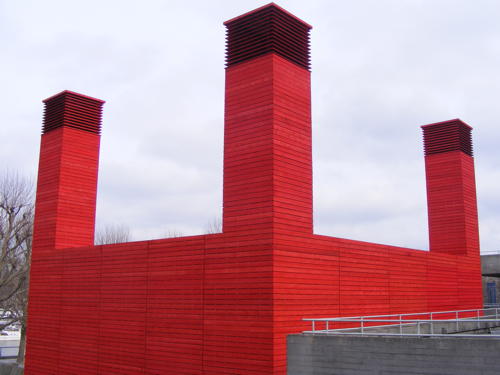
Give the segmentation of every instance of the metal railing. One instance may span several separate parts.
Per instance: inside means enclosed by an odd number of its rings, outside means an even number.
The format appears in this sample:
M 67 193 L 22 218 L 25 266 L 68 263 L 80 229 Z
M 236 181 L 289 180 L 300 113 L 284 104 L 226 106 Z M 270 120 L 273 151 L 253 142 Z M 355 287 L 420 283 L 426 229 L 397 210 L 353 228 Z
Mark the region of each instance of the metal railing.
M 496 327 L 500 326 L 500 307 L 494 307 L 488 308 L 468 310 L 446 311 L 415 313 L 378 315 L 368 316 L 345 317 L 329 318 L 305 318 L 302 320 L 311 322 L 311 330 L 302 333 L 315 334 L 333 334 L 340 335 L 344 334 L 357 335 L 377 335 L 389 336 L 393 335 L 416 336 L 449 336 L 449 333 L 441 334 L 435 332 L 436 325 L 453 325 L 455 332 L 468 331 Z M 478 337 L 478 335 L 462 334 L 455 334 L 452 336 L 471 336 Z M 473 325 L 466 326 L 462 323 L 474 323 Z M 388 329 L 393 331 L 397 332 L 389 332 Z

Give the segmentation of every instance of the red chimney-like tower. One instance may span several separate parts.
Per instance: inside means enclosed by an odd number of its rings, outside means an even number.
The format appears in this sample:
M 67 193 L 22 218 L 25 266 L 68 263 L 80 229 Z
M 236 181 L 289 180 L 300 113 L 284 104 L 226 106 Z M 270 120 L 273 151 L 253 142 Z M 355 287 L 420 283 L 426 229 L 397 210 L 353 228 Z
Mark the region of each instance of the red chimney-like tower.
M 311 26 L 273 4 L 253 11 L 225 22 L 227 29 L 224 156 L 223 228 L 225 233 L 246 228 L 259 232 L 293 230 L 299 233 L 312 234 L 311 98 L 310 93 L 309 32 Z
M 99 152 L 102 108 L 104 101 L 69 91 L 64 91 L 44 100 L 45 109 L 41 140 L 36 198 L 30 277 L 27 352 L 26 357 L 28 364 L 26 373 L 39 374 L 57 374 L 60 352 L 49 348 L 60 348 L 62 337 L 61 333 L 69 324 L 78 328 L 79 324 L 74 318 L 66 317 L 66 321 L 59 319 L 65 314 L 61 311 L 81 311 L 85 314 L 92 314 L 87 309 L 91 306 L 95 306 L 95 291 L 92 287 L 99 275 L 89 273 L 94 281 L 86 280 L 77 287 L 68 280 L 72 272 L 64 268 L 64 259 L 68 257 L 68 248 L 87 247 L 85 256 L 93 253 Z M 85 303 L 81 306 L 73 306 L 67 301 L 76 300 L 85 296 Z M 85 279 L 79 275 L 73 280 Z M 87 336 L 91 336 L 91 331 L 87 329 Z M 79 264 L 80 271 L 86 268 Z M 63 271 L 67 279 L 63 281 Z
M 49 250 L 93 245 L 94 241 L 96 197 L 102 105 L 103 101 L 69 91 L 64 91 L 45 100 L 45 111 L 41 142 L 37 189 L 33 247 L 35 257 L 42 249 Z
M 472 128 L 458 119 L 422 126 L 424 136 L 425 164 L 426 171 L 430 250 L 436 252 L 479 256 L 479 236 L 473 154 L 471 134 Z

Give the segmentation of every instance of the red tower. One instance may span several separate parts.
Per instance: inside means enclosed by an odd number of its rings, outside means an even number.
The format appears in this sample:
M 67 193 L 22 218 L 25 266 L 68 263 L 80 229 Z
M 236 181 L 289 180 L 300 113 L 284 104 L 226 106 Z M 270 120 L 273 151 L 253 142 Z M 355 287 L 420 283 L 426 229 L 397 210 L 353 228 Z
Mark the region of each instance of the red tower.
M 429 239 L 431 251 L 455 254 L 479 255 L 479 247 L 478 224 L 474 167 L 471 133 L 472 128 L 460 120 L 456 119 L 448 121 L 422 126 L 424 137 L 426 176 L 427 180 L 428 213 L 429 221 Z
M 64 91 L 45 100 L 45 115 L 42 133 L 36 203 L 37 210 L 35 220 L 33 247 L 35 256 L 43 249 L 51 250 L 72 247 L 94 245 L 96 195 L 102 106 L 103 101 L 69 91 Z
M 223 219 L 224 233 L 245 228 L 261 232 L 287 231 L 291 229 L 297 232 L 312 234 L 312 184 L 310 83 L 309 60 L 309 25 L 275 5 L 266 6 L 226 22 L 227 31 L 224 177 L 224 215 Z
M 61 250 L 72 247 L 93 246 L 94 240 L 96 199 L 101 120 L 103 101 L 69 91 L 64 91 L 45 100 L 45 111 L 42 131 L 36 199 L 36 211 L 34 223 L 30 284 L 28 347 L 30 351 L 27 355 L 27 360 L 39 366 L 35 372 L 52 373 L 57 366 L 60 353 L 45 349 L 59 346 L 61 340 L 60 329 L 72 324 L 72 321 L 61 322 L 61 310 L 74 292 L 78 293 L 78 288 L 74 285 L 68 290 L 62 286 L 63 259 L 69 254 Z M 86 307 L 93 305 L 92 295 L 88 295 Z M 92 283 L 80 287 L 80 294 Z
M 223 233 L 101 246 L 92 246 L 93 241 L 101 101 L 66 91 L 47 100 L 40 160 L 30 292 L 26 375 L 80 374 L 217 375 L 284 375 L 286 371 L 286 335 L 308 329 L 302 317 L 370 315 L 481 308 L 482 302 L 478 233 L 470 127 L 458 120 L 424 126 L 429 212 L 430 252 L 312 234 L 311 121 L 309 55 L 309 26 L 273 3 L 226 22 L 227 30 Z

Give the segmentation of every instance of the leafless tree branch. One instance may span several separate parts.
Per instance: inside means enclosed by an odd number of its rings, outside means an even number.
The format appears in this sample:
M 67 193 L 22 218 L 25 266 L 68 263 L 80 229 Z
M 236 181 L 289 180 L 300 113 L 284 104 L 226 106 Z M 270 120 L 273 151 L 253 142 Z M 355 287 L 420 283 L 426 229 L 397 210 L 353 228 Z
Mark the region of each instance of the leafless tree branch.
M 216 218 L 212 218 L 207 224 L 205 229 L 205 233 L 208 234 L 212 234 L 221 233 L 222 231 L 222 219 L 219 217 L 214 217 Z
M 21 346 L 24 346 L 24 336 L 26 320 L 27 296 L 30 263 L 34 206 L 33 201 L 33 181 L 22 177 L 16 173 L 4 172 L 0 177 L 0 331 L 16 323 L 21 324 Z M 17 362 L 23 362 L 24 352 L 22 348 Z
M 128 227 L 123 225 L 108 225 L 97 229 L 95 237 L 95 245 L 112 244 L 121 243 L 130 241 L 130 231 Z

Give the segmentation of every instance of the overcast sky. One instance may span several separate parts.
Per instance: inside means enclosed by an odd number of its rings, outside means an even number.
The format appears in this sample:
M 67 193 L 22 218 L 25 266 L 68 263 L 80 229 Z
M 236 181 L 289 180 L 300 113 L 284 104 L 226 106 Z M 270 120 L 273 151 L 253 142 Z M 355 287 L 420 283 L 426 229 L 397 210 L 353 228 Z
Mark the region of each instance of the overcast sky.
M 0 132 L 0 172 L 7 168 L 36 177 L 44 98 L 67 89 L 106 100 L 104 108 L 97 209 L 98 225 L 121 224 L 130 227 L 134 240 L 163 237 L 169 230 L 190 234 L 203 233 L 209 221 L 221 216 L 222 179 L 224 66 L 224 21 L 268 2 L 246 0 L 136 1 L 0 0 L 0 106 L 2 117 Z M 428 243 L 424 167 L 420 125 L 459 117 L 473 127 L 482 250 L 500 250 L 500 2 L 493 0 L 380 0 L 374 1 L 284 0 L 277 3 L 314 26 L 311 35 L 315 233 L 427 249 Z

